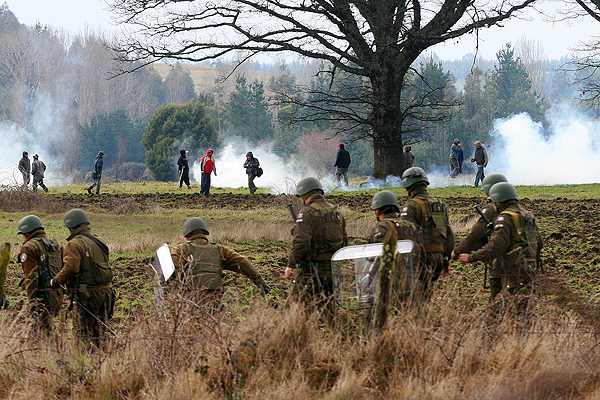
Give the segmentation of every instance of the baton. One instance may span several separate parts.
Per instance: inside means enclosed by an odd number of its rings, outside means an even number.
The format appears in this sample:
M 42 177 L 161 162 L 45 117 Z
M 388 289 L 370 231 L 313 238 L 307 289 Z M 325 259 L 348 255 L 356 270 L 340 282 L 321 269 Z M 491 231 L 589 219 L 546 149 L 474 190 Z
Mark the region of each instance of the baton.
M 486 228 L 489 229 L 493 229 L 494 225 L 493 224 L 481 209 L 478 204 L 474 206 L 476 212 L 479 214 L 482 219 L 486 224 Z
M 97 316 L 87 308 L 84 306 L 78 301 L 73 299 L 71 292 L 67 290 L 65 286 L 61 285 L 59 285 L 60 289 L 79 306 L 92 317 L 105 328 L 113 335 L 117 338 L 117 334 L 104 322 Z

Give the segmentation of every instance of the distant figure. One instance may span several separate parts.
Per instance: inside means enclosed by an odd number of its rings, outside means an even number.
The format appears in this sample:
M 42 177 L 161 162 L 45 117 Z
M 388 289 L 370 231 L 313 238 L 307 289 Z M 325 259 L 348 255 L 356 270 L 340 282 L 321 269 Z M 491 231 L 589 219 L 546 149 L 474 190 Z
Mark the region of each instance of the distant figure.
M 257 189 L 254 183 L 255 177 L 259 176 L 258 170 L 260 165 L 259 160 L 253 156 L 253 152 L 248 152 L 246 155 L 246 160 L 243 166 L 246 170 L 246 173 L 248 177 L 248 183 L 249 189 L 251 194 L 254 194 Z
M 22 173 L 23 181 L 23 186 L 26 187 L 28 186 L 30 182 L 30 178 L 31 166 L 27 151 L 23 151 L 22 155 L 22 159 L 20 159 L 18 166 L 19 171 Z
M 180 152 L 180 156 L 177 163 L 178 167 L 179 175 L 179 188 L 181 188 L 184 182 L 189 190 L 191 188 L 189 180 L 189 165 L 187 157 L 188 151 L 181 149 Z
M 455 139 L 451 147 L 450 152 L 449 158 L 450 164 L 450 176 L 451 178 L 455 178 L 458 174 L 459 168 L 458 157 L 460 146 L 459 148 L 460 143 L 459 139 Z
M 339 148 L 334 166 L 338 169 L 336 169 L 336 180 L 338 183 L 338 187 L 341 186 L 341 178 L 343 177 L 346 188 L 348 185 L 348 180 L 347 173 L 349 166 L 351 162 L 351 158 L 349 152 L 345 148 L 344 144 L 340 142 Z
M 459 165 L 458 170 L 458 174 L 462 174 L 462 166 L 464 159 L 464 153 L 462 148 L 462 144 L 459 143 L 458 145 L 459 149 L 457 157 L 458 163 Z
M 410 145 L 406 145 L 408 146 L 405 146 L 404 157 L 404 168 L 405 170 L 414 166 L 415 155 L 412 153 Z
M 92 189 L 96 186 L 96 194 L 99 194 L 101 185 L 101 177 L 103 168 L 103 164 L 104 152 L 100 150 L 95 158 L 93 164 L 93 170 L 92 175 L 93 183 L 87 189 L 88 194 L 92 194 Z
M 48 192 L 48 188 L 45 185 L 43 181 L 46 168 L 45 163 L 39 159 L 39 157 L 36 153 L 33 157 L 32 169 L 33 181 L 33 192 L 37 191 L 38 183 L 42 189 L 46 192 Z
M 211 182 L 211 173 L 214 172 L 215 177 L 217 174 L 215 164 L 213 157 L 213 152 L 212 148 L 207 150 L 207 155 L 201 159 L 201 194 L 209 195 L 210 188 Z
M 478 187 L 479 182 L 481 179 L 482 183 L 485 177 L 484 173 L 484 169 L 488 163 L 488 154 L 481 141 L 474 142 L 475 148 L 475 152 L 474 156 L 471 160 L 471 162 L 476 162 L 477 168 L 477 173 L 473 187 Z

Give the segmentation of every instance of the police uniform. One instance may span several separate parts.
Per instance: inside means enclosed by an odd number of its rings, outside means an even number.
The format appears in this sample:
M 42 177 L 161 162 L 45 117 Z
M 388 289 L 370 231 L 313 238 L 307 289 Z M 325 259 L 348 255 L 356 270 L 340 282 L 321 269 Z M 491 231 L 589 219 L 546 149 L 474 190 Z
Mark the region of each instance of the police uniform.
M 22 286 L 26 291 L 31 307 L 31 311 L 35 320 L 35 328 L 39 327 L 47 332 L 51 330 L 54 324 L 53 319 L 59 312 L 62 302 L 62 295 L 59 289 L 51 289 L 49 284 L 50 280 L 53 276 L 52 271 L 55 268 L 59 268 L 62 263 L 62 249 L 55 240 L 49 239 L 43 229 L 39 229 L 30 234 L 26 239 L 20 251 L 19 257 L 24 273 L 24 278 L 22 282 Z
M 322 194 L 316 193 L 310 197 L 309 203 L 302 208 L 298 214 L 295 226 L 292 231 L 293 239 L 292 249 L 289 255 L 287 266 L 296 270 L 294 283 L 291 289 L 290 296 L 291 301 L 302 301 L 308 305 L 316 304 L 320 306 L 327 306 L 331 304 L 330 300 L 334 290 L 331 268 L 331 259 L 335 251 L 346 245 L 348 241 L 345 219 L 335 206 L 327 202 Z
M 191 281 L 192 288 L 212 292 L 223 292 L 223 270 L 227 270 L 242 274 L 248 277 L 252 282 L 257 283 L 261 277 L 257 271 L 251 264 L 247 258 L 224 246 L 210 243 L 206 234 L 201 232 L 192 234 L 184 241 L 172 247 L 171 253 L 176 270 L 183 282 Z
M 429 283 L 437 280 L 443 271 L 446 265 L 446 260 L 451 254 L 454 244 L 454 235 L 450 225 L 446 206 L 444 202 L 431 196 L 423 183 L 410 191 L 409 199 L 401 211 L 400 217 L 404 220 L 408 221 L 419 227 L 423 235 L 425 252 L 426 252 L 426 268 L 422 270 L 419 278 L 422 290 L 426 290 L 429 286 Z
M 531 212 L 526 210 L 517 200 L 508 200 L 499 204 L 498 215 L 494 222 L 494 228 L 488 243 L 476 252 L 469 255 L 468 262 L 481 261 L 494 264 L 494 270 L 500 274 L 502 287 L 500 288 L 511 294 L 530 294 L 532 289 L 531 283 L 539 266 L 539 255 L 543 242 L 537 226 L 537 221 Z M 493 297 L 497 296 L 498 292 L 492 293 Z
M 63 268 L 54 278 L 58 284 L 66 284 L 74 295 L 75 299 L 103 322 L 107 323 L 112 317 L 115 299 L 111 284 L 113 273 L 109 266 L 108 248 L 104 248 L 96 242 L 97 238 L 91 234 L 90 224 L 81 224 L 73 229 L 67 240 L 68 242 L 63 251 Z M 77 307 L 79 318 L 78 328 L 81 336 L 92 341 L 96 344 L 100 344 L 100 339 L 104 337 L 105 329 L 98 321 L 81 307 Z

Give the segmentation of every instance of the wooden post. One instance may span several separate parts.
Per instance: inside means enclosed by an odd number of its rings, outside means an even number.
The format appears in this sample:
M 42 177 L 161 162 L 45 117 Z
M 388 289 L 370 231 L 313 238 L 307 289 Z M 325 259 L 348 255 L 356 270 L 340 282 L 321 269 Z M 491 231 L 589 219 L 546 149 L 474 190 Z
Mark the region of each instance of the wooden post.
M 383 242 L 383 253 L 381 259 L 379 270 L 379 278 L 377 288 L 377 293 L 374 301 L 373 310 L 373 317 L 371 325 L 371 332 L 375 334 L 379 334 L 386 324 L 389 311 L 391 292 L 391 285 L 393 278 L 393 273 L 395 270 L 396 257 L 397 233 L 395 229 L 391 229 L 386 235 Z

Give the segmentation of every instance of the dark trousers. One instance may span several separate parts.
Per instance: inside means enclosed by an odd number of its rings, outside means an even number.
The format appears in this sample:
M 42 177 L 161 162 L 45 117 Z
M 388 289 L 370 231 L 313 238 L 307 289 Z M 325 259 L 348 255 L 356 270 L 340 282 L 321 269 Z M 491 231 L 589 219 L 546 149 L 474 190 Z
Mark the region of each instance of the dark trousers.
M 254 173 L 250 173 L 249 175 L 248 173 L 248 186 L 251 194 L 256 193 L 254 192 L 258 189 L 257 188 L 254 183 L 254 180 L 256 176 Z
M 180 172 L 180 173 L 179 187 L 181 188 L 183 183 L 185 183 L 188 188 L 190 188 L 189 173 L 189 169 L 185 168 Z
M 209 195 L 210 188 L 211 182 L 211 174 L 209 173 L 202 172 L 201 175 L 201 189 L 200 193 L 207 195 Z
M 34 178 L 33 181 L 33 191 L 37 191 L 37 187 L 38 185 L 46 192 L 48 192 L 48 188 L 45 185 L 43 181 L 43 178 L 38 179 Z
M 95 318 L 90 314 L 93 314 L 106 324 L 112 317 L 114 305 L 114 299 L 112 289 L 108 288 L 92 289 L 79 293 L 78 298 L 79 303 L 89 311 L 85 311 L 81 306 L 76 305 L 79 317 L 77 327 L 80 335 L 83 340 L 100 347 L 106 335 L 106 328 Z

